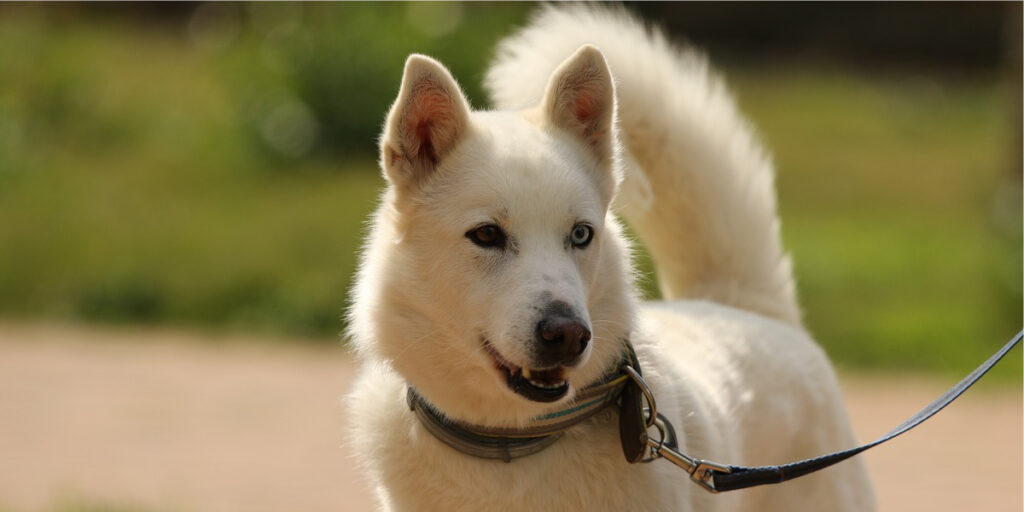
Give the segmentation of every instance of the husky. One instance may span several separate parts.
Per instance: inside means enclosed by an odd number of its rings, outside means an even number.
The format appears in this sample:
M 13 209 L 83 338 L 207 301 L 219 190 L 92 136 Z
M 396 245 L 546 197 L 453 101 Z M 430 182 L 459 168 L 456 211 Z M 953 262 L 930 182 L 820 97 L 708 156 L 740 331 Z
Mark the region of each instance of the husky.
M 780 242 L 772 163 L 723 85 L 700 54 L 676 46 L 621 8 L 572 5 L 544 7 L 517 33 L 501 42 L 485 82 L 497 110 L 474 111 L 448 69 L 428 56 L 410 55 L 380 140 L 380 163 L 387 185 L 368 231 L 350 307 L 350 335 L 362 367 L 348 398 L 351 445 L 385 510 L 410 511 L 869 511 L 875 506 L 864 464 L 855 459 L 791 482 L 714 495 L 691 483 L 686 473 L 663 459 L 631 465 L 623 454 L 614 370 L 624 360 L 635 361 L 657 402 L 657 411 L 675 426 L 679 450 L 702 459 L 741 465 L 779 464 L 855 446 L 836 377 L 826 355 L 803 329 L 790 262 Z M 642 303 L 636 290 L 630 243 L 619 216 L 636 232 L 653 257 L 663 301 Z M 518 442 L 549 422 L 567 417 L 573 420 L 540 442 Z M 504 433 L 498 445 L 486 444 L 494 432 Z

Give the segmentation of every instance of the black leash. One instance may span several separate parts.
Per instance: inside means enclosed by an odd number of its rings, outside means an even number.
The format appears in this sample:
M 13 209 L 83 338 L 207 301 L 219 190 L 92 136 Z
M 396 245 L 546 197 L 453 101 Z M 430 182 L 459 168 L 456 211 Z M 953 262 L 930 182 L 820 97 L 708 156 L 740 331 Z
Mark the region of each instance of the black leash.
M 888 441 L 912 429 L 934 415 L 957 398 L 975 383 L 1021 341 L 1024 331 L 1021 331 L 992 356 L 952 388 L 916 414 L 873 442 L 854 448 L 813 458 L 777 466 L 746 467 L 719 464 L 694 458 L 677 451 L 674 431 L 670 423 L 657 413 L 654 407 L 653 398 L 639 374 L 630 381 L 638 385 L 636 390 L 625 389 L 623 397 L 623 416 L 635 417 L 635 412 L 639 404 L 639 391 L 642 391 L 650 406 L 645 415 L 648 427 L 657 427 L 661 434 L 661 439 L 657 441 L 648 439 L 645 431 L 638 438 L 622 435 L 624 453 L 630 462 L 646 462 L 660 458 L 664 458 L 684 468 L 699 485 L 712 492 L 721 492 L 783 482 L 821 470 Z M 637 457 L 637 441 L 650 448 L 649 455 L 645 457 Z
M 618 371 L 609 373 L 603 380 L 591 388 L 596 399 L 590 404 L 591 410 L 580 413 L 572 407 L 574 417 L 562 424 L 556 419 L 538 418 L 548 422 L 537 428 L 513 432 L 496 431 L 459 424 L 445 418 L 409 387 L 408 394 L 409 405 L 426 429 L 441 441 L 462 452 L 476 457 L 501 459 L 506 461 L 536 453 L 555 442 L 564 430 L 583 420 L 617 400 L 619 405 L 619 433 L 624 455 L 629 463 L 644 463 L 663 458 L 684 469 L 697 484 L 714 493 L 788 481 L 828 467 L 888 441 L 912 429 L 937 413 L 965 392 L 1021 341 L 1024 334 L 1022 330 L 992 356 L 952 388 L 916 414 L 873 442 L 847 450 L 777 466 L 747 467 L 721 464 L 692 457 L 679 451 L 675 431 L 671 423 L 657 411 L 654 396 L 642 377 L 639 361 L 629 341 L 625 342 L 625 353 Z M 659 439 L 653 439 L 647 433 L 653 427 L 659 432 Z

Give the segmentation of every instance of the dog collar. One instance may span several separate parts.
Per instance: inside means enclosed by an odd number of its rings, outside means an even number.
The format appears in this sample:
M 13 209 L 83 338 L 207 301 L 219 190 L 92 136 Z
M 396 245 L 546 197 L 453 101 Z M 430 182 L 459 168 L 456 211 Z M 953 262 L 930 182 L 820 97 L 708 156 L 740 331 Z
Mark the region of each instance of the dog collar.
M 625 370 L 626 366 L 640 368 L 635 353 L 627 339 L 623 356 L 613 370 L 607 373 L 597 382 L 581 390 L 573 403 L 568 408 L 536 417 L 527 426 L 520 428 L 507 428 L 487 427 L 457 422 L 446 417 L 420 395 L 409 385 L 407 389 L 407 403 L 426 430 L 439 440 L 458 451 L 479 458 L 498 459 L 506 462 L 539 452 L 557 441 L 565 431 L 593 416 L 608 406 L 617 402 L 630 377 Z

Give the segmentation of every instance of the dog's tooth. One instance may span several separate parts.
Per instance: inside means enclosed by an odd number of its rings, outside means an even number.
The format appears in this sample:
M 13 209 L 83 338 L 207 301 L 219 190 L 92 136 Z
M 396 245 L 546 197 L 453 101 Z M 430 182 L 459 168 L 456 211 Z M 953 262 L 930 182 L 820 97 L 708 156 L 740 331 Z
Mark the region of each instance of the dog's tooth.
M 531 379 L 531 374 L 529 369 L 523 366 L 522 371 L 522 376 L 527 379 Z

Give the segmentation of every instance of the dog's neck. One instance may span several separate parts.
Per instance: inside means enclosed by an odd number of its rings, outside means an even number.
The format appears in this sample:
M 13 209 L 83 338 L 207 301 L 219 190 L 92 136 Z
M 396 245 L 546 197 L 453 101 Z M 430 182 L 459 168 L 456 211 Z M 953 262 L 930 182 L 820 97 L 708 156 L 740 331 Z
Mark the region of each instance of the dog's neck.
M 410 385 L 407 389 L 407 403 L 425 429 L 438 439 L 460 452 L 480 458 L 499 459 L 506 462 L 541 451 L 559 439 L 562 433 L 597 414 L 609 406 L 616 403 L 629 377 L 623 370 L 624 366 L 639 367 L 636 354 L 627 339 L 621 359 L 597 381 L 585 387 L 565 408 L 533 418 L 526 426 L 512 428 L 488 427 L 458 422 L 447 417 L 425 399 Z

